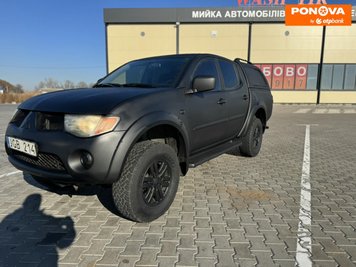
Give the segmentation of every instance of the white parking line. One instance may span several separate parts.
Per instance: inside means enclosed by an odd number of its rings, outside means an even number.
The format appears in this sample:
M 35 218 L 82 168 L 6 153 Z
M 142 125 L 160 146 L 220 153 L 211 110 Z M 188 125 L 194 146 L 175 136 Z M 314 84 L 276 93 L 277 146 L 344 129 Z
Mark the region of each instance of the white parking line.
M 302 172 L 301 181 L 301 190 L 300 205 L 299 218 L 297 238 L 296 261 L 296 266 L 310 267 L 312 266 L 311 255 L 312 250 L 311 241 L 311 195 L 310 172 L 310 125 L 306 125 L 304 151 Z
M 299 109 L 293 113 L 300 113 L 304 114 L 310 112 L 311 110 L 311 108 L 301 108 L 303 109 Z
M 319 108 L 320 109 L 315 109 L 313 112 L 313 113 L 318 114 L 323 114 L 328 112 L 328 110 L 327 109 L 323 109 Z
M 0 174 L 0 178 L 1 178 L 13 175 L 20 173 L 22 172 L 20 171 L 16 171 L 8 173 L 1 175 Z
M 344 109 L 344 113 L 347 114 L 355 114 L 356 112 L 356 110 L 354 109 Z
M 337 114 L 341 113 L 341 110 L 339 109 L 329 109 L 328 112 L 330 114 Z

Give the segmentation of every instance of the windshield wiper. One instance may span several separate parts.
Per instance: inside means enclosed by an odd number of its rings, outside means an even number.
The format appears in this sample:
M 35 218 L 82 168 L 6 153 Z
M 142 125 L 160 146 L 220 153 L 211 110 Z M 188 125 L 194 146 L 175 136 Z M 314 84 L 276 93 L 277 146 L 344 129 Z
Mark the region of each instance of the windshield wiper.
M 124 84 L 112 83 L 100 83 L 93 86 L 94 88 L 101 87 L 129 87 L 146 88 L 156 88 L 156 86 L 150 84 L 140 83 L 128 83 Z
M 127 83 L 125 84 L 120 84 L 121 87 L 132 87 L 147 88 L 155 88 L 157 87 L 151 84 L 139 83 Z
M 100 83 L 95 85 L 94 84 L 94 88 L 101 87 L 121 87 L 121 84 L 111 83 Z

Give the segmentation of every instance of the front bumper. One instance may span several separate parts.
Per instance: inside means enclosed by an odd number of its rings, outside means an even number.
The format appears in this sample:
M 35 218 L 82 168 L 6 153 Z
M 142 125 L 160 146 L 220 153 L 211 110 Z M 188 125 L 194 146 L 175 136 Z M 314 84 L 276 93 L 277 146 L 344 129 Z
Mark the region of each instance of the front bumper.
M 6 132 L 6 136 L 18 138 L 34 142 L 38 145 L 38 159 L 13 150 L 9 148 L 5 141 L 5 145 L 9 160 L 15 167 L 23 171 L 39 177 L 45 178 L 52 182 L 58 183 L 79 184 L 110 184 L 118 178 L 119 173 L 115 173 L 115 171 L 111 171 L 112 160 L 118 148 L 120 142 L 125 132 L 123 131 L 110 132 L 99 136 L 88 138 L 79 138 L 71 135 L 65 132 L 45 131 L 39 131 L 19 128 L 10 123 Z M 81 157 L 85 152 L 89 152 L 92 156 L 93 162 L 89 168 L 82 165 Z

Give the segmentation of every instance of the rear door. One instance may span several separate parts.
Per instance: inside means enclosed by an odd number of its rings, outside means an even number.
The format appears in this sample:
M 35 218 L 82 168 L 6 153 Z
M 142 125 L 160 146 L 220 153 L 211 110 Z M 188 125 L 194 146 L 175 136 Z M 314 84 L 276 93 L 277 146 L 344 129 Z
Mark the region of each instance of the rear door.
M 230 138 L 237 135 L 241 130 L 244 124 L 247 114 L 249 106 L 249 95 L 247 83 L 243 80 L 242 73 L 238 69 L 235 63 L 224 59 L 219 59 L 218 62 L 219 67 L 222 78 L 222 88 L 224 92 L 226 100 L 226 105 L 229 118 L 229 125 L 226 130 Z

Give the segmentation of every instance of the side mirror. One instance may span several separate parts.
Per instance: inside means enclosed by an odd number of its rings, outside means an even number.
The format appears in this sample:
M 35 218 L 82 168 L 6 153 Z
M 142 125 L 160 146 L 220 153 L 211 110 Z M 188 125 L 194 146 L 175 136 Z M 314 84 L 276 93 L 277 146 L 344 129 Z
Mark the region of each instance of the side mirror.
M 215 87 L 215 78 L 211 76 L 198 76 L 193 79 L 193 86 L 192 84 L 193 89 L 199 92 L 213 90 Z

